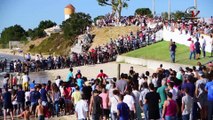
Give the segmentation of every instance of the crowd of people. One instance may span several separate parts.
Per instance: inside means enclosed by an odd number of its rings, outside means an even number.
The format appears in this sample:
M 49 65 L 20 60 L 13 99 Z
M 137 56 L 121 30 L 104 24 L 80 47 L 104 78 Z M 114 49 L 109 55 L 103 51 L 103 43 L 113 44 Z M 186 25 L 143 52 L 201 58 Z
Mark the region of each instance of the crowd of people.
M 149 71 L 145 71 L 141 75 L 135 71 L 133 67 L 130 68 L 129 73 L 122 73 L 119 79 L 111 78 L 102 69 L 95 79 L 89 80 L 81 74 L 80 70 L 74 75 L 72 67 L 64 81 L 59 75 L 54 81 L 49 81 L 46 83 L 35 83 L 35 81 L 30 79 L 28 75 L 26 74 L 21 77 L 22 84 L 9 84 L 10 79 L 7 74 L 3 79 L 7 81 L 4 85 L 4 87 L 1 91 L 0 105 L 3 106 L 3 113 L 0 109 L 0 113 L 4 115 L 4 120 L 9 113 L 10 113 L 12 119 L 16 116 L 28 120 L 32 117 L 38 117 L 39 120 L 56 116 L 70 115 L 75 113 L 77 120 L 84 120 L 88 119 L 97 120 L 105 120 L 109 119 L 116 120 L 136 120 L 134 119 L 142 120 L 142 118 L 146 120 L 154 119 L 177 120 L 187 120 L 191 119 L 195 120 L 199 119 L 206 120 L 212 120 L 213 110 L 213 63 L 209 63 L 206 67 L 200 64 L 191 68 L 188 67 L 184 68 L 180 67 L 179 72 L 171 69 L 164 69 L 162 63 L 160 67 L 151 75 Z
M 59 69 L 64 68 L 68 68 L 72 66 L 80 66 L 89 64 L 93 64 L 104 63 L 117 60 L 116 59 L 117 55 L 131 51 L 151 44 L 156 42 L 156 32 L 157 32 L 163 28 L 163 24 L 157 24 L 152 28 L 148 27 L 147 24 L 149 24 L 151 20 L 147 19 L 149 18 L 145 18 L 143 19 L 147 21 L 144 21 L 143 25 L 140 30 L 139 29 L 136 33 L 130 32 L 129 34 L 125 35 L 118 35 L 118 38 L 114 40 L 112 39 L 111 38 L 110 42 L 103 45 L 100 45 L 93 49 L 79 53 L 72 52 L 70 56 L 56 56 L 50 55 L 50 56 L 46 58 L 41 55 L 36 55 L 34 59 L 32 57 L 30 53 L 26 54 L 25 56 L 25 60 L 10 60 L 10 61 L 6 59 L 0 61 L 0 70 L 5 72 L 9 65 L 9 71 L 12 72 L 21 72 L 19 73 L 28 72 L 35 72 L 43 70 Z M 160 23 L 160 19 L 155 18 L 157 19 L 153 19 L 154 23 Z
M 178 30 L 180 33 L 181 34 L 189 34 L 196 37 L 200 37 L 201 34 L 211 35 L 213 32 L 213 18 L 211 17 L 209 21 L 211 22 L 209 22 L 205 21 L 205 19 L 189 20 L 176 20 L 178 21 L 172 20 L 169 24 L 166 20 L 164 23 L 164 24 L 166 28 L 171 30 L 172 31 Z

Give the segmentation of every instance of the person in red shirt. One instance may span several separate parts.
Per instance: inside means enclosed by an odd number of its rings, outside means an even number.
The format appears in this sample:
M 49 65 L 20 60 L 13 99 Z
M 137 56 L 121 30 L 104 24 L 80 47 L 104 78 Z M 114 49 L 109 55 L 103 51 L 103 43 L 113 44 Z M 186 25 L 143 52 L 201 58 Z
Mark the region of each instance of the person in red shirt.
M 106 78 L 108 78 L 108 77 L 105 73 L 104 74 L 102 69 L 101 69 L 99 74 L 97 75 L 97 79 L 100 79 L 102 81 L 100 82 L 106 83 Z
M 104 74 L 102 69 L 101 68 L 99 75 L 98 73 L 97 78 L 100 78 L 102 80 L 106 78 L 108 78 L 108 77 L 105 73 Z

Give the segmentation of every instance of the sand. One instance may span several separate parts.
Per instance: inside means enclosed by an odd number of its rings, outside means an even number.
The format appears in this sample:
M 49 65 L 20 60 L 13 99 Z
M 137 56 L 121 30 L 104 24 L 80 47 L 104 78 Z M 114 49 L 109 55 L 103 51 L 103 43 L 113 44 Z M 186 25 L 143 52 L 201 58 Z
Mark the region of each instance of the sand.
M 100 71 L 101 68 L 104 72 L 106 74 L 110 77 L 109 78 L 117 77 L 117 73 L 118 73 L 117 69 L 118 63 L 114 62 L 109 62 L 111 63 L 98 64 L 94 65 L 90 65 L 78 67 L 74 67 L 73 69 L 73 73 L 76 74 L 79 69 L 84 77 L 85 76 L 89 79 L 93 78 L 97 78 L 96 77 Z M 145 67 L 137 65 L 133 65 L 124 63 L 120 63 L 121 67 L 121 73 L 128 73 L 131 66 L 133 66 L 135 71 L 139 73 L 139 75 L 140 75 L 146 71 L 150 71 L 150 73 L 153 73 L 154 71 L 153 69 L 149 69 Z M 59 75 L 61 76 L 62 80 L 65 80 L 67 75 L 69 71 L 69 69 L 59 69 L 55 70 L 51 70 L 45 71 L 47 74 L 51 76 L 51 78 L 55 78 Z

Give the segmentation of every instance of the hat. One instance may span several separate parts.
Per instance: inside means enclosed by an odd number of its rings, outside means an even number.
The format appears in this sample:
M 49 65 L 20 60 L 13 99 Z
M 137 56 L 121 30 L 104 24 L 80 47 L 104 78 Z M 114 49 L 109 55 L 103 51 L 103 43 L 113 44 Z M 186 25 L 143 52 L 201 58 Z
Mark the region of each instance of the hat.
M 198 73 L 199 76 L 203 76 L 204 74 L 204 72 L 200 71 Z
M 76 71 L 79 73 L 82 71 L 78 70 Z

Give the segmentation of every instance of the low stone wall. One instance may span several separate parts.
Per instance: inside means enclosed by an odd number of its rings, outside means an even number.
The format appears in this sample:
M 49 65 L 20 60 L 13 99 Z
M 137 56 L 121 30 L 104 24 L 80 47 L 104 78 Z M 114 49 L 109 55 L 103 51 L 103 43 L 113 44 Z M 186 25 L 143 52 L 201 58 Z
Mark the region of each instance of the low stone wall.
M 178 71 L 179 67 L 183 67 L 183 68 L 187 67 L 191 67 L 193 66 L 179 64 L 175 63 L 164 62 L 155 60 L 152 60 L 140 58 L 136 58 L 124 56 L 118 55 L 120 56 L 117 56 L 116 62 L 122 62 L 131 64 L 144 66 L 150 69 L 154 69 L 154 70 L 156 69 L 161 65 L 159 64 L 163 64 L 163 68 L 167 69 L 171 68 L 177 71 Z

